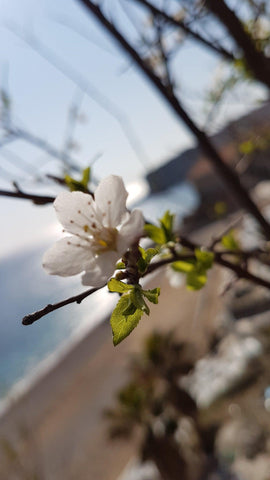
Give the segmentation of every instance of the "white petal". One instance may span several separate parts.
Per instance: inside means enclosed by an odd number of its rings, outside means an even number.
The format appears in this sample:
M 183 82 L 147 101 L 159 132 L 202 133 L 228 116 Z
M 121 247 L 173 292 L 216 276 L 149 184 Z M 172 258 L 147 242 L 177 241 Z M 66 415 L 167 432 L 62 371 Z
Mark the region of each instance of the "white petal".
M 121 220 L 126 211 L 126 201 L 128 194 L 124 186 L 122 178 L 118 176 L 110 175 L 110 176 L 101 181 L 95 192 L 95 198 L 96 206 L 97 210 L 102 218 L 102 222 L 105 227 L 115 227 L 121 223 Z
M 128 248 L 134 242 L 141 237 L 143 233 L 144 225 L 144 220 L 142 212 L 136 209 L 131 212 L 131 213 L 128 219 L 120 228 L 118 236 L 118 241 L 117 248 L 118 252 L 122 255 Z
M 82 277 L 82 284 L 91 286 L 98 287 L 105 285 L 110 277 L 112 276 L 115 270 L 115 264 L 119 258 L 117 252 L 107 252 L 102 254 L 95 258 L 95 262 L 92 264 L 92 268 L 87 270 L 85 274 Z
M 46 251 L 43 257 L 43 266 L 47 273 L 54 275 L 67 276 L 75 275 L 89 268 L 94 260 L 94 258 L 89 247 L 89 243 L 75 237 L 65 237 L 54 244 L 50 249 Z
M 100 227 L 95 210 L 95 203 L 90 195 L 82 192 L 62 192 L 57 197 L 54 203 L 55 209 L 59 220 L 67 232 L 86 237 L 91 232 L 93 232 Z

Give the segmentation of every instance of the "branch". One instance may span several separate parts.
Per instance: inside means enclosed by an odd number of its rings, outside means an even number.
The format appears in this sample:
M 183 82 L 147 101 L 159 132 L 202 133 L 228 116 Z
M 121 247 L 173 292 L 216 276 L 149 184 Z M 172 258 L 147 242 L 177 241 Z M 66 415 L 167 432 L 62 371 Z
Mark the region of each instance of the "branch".
M 6 27 L 15 35 L 28 45 L 40 56 L 44 59 L 78 87 L 85 94 L 111 116 L 113 117 L 120 127 L 137 159 L 145 170 L 145 165 L 148 161 L 148 158 L 139 139 L 134 131 L 132 124 L 130 122 L 129 116 L 125 114 L 111 98 L 107 97 L 70 65 L 62 59 L 61 59 L 36 39 L 30 40 L 26 36 L 19 33 L 16 29 L 11 26 Z
M 22 324 L 25 325 L 30 325 L 32 324 L 44 316 L 71 303 L 76 303 L 80 304 L 84 299 L 103 287 L 96 287 L 88 290 L 82 293 L 64 300 L 54 304 L 49 304 L 45 307 L 40 310 L 37 311 L 27 315 L 22 319 Z
M 259 285 L 268 289 L 270 289 L 270 282 L 249 272 L 248 270 L 242 268 L 240 265 L 232 263 L 227 260 L 223 259 L 221 255 L 217 253 L 215 255 L 215 263 L 216 263 L 222 266 L 231 270 L 236 274 L 238 278 L 240 278 L 248 280 L 257 285 Z
M 11 131 L 16 137 L 22 139 L 31 144 L 43 150 L 53 157 L 57 158 L 62 161 L 62 153 L 53 146 L 43 139 L 21 128 L 15 127 Z M 78 162 L 77 160 L 73 159 L 69 155 L 67 159 L 66 164 L 75 171 L 79 171 Z
M 0 196 L 4 196 L 8 197 L 24 199 L 33 201 L 34 204 L 39 205 L 44 205 L 49 203 L 53 203 L 55 199 L 55 197 L 49 196 L 44 196 L 32 194 L 28 194 L 21 191 L 12 191 L 0 190 Z
M 201 131 L 184 109 L 176 96 L 171 92 L 167 88 L 140 55 L 127 40 L 109 20 L 104 15 L 98 5 L 95 4 L 89 0 L 77 0 L 81 3 L 94 15 L 97 20 L 115 39 L 129 56 L 134 60 L 137 65 L 150 81 L 157 89 L 173 110 L 178 117 L 182 120 L 195 136 L 207 157 L 220 177 L 239 204 L 243 206 L 257 221 L 260 225 L 267 239 L 270 239 L 270 225 L 250 196 L 248 192 L 242 184 L 239 177 L 230 166 L 226 164 L 205 133 Z
M 164 19 L 168 23 L 183 30 L 184 32 L 195 40 L 202 44 L 213 51 L 217 54 L 223 56 L 225 60 L 234 61 L 235 59 L 234 55 L 221 46 L 217 46 L 203 37 L 198 33 L 194 31 L 184 22 L 167 14 L 166 12 L 158 8 L 152 4 L 147 0 L 134 0 L 144 6 L 150 10 L 154 16 L 158 16 Z
M 221 255 L 225 253 L 228 254 L 228 252 L 214 252 L 214 263 L 222 266 L 232 271 L 236 274 L 238 278 L 245 279 L 257 285 L 261 286 L 270 290 L 270 281 L 257 276 L 253 274 L 239 265 L 231 262 L 223 258 Z M 176 261 L 184 261 L 190 259 L 196 259 L 195 255 L 187 254 L 178 254 L 174 253 L 172 257 L 164 259 L 158 262 L 150 264 L 147 270 L 143 276 L 153 272 L 164 265 L 168 265 Z M 186 242 L 184 241 L 186 247 L 188 243 L 194 250 L 198 246 L 189 241 Z M 181 243 L 183 245 L 182 240 Z
M 256 78 L 270 89 L 270 59 L 266 57 L 262 51 L 258 50 L 250 34 L 245 29 L 242 23 L 233 10 L 229 8 L 224 0 L 205 0 L 206 7 L 215 15 L 224 26 L 240 48 L 243 51 L 246 62 L 248 66 Z

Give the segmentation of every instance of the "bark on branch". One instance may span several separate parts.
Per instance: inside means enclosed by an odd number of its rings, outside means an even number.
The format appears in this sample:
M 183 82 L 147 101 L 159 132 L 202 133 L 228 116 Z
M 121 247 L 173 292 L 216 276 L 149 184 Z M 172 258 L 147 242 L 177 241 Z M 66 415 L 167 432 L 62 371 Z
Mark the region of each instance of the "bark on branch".
M 238 176 L 230 166 L 225 163 L 204 132 L 199 129 L 184 109 L 176 96 L 162 83 L 160 79 L 149 66 L 140 55 L 119 31 L 105 16 L 98 5 L 89 0 L 77 0 L 81 3 L 91 12 L 99 23 L 112 35 L 122 48 L 133 60 L 150 81 L 157 89 L 173 110 L 178 117 L 182 120 L 195 136 L 204 152 L 216 171 L 239 204 L 243 207 L 257 220 L 265 234 L 266 238 L 270 240 L 270 225 L 264 217 L 243 186 Z
M 270 59 L 265 56 L 262 51 L 258 50 L 252 38 L 244 28 L 242 23 L 233 11 L 229 8 L 224 0 L 206 0 L 205 4 L 208 8 L 219 20 L 225 27 L 242 51 L 244 55 L 246 63 L 256 78 L 270 88 Z

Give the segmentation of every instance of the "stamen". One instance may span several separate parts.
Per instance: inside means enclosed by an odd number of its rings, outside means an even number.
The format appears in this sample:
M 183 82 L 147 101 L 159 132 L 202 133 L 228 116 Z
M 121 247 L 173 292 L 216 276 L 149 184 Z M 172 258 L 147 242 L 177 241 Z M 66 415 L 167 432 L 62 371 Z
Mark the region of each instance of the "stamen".
M 105 241 L 101 239 L 99 239 L 98 242 L 101 246 L 106 247 L 108 246 L 108 243 Z

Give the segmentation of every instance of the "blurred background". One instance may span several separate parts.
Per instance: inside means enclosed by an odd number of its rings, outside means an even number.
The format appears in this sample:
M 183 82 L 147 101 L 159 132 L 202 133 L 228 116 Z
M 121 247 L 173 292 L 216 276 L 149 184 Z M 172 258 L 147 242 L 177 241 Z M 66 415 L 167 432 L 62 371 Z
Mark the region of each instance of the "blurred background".
M 233 168 L 266 214 L 269 201 L 270 105 L 270 42 L 269 3 L 261 0 L 221 1 L 219 10 L 213 1 L 111 0 L 96 2 L 77 0 L 62 1 L 2 0 L 0 4 L 0 129 L 0 211 L 3 224 L 1 237 L 0 396 L 1 479 L 166 479 L 195 479 L 217 478 L 270 480 L 269 443 L 270 380 L 267 365 L 270 341 L 269 293 L 264 289 L 239 282 L 235 285 L 231 276 L 215 267 L 205 288 L 198 292 L 187 292 L 181 277 L 165 269 L 149 280 L 149 285 L 163 287 L 160 303 L 132 336 L 115 350 L 112 345 L 108 317 L 117 299 L 103 289 L 80 304 L 72 304 L 49 315 L 30 327 L 21 326 L 21 319 L 25 314 L 83 291 L 79 277 L 67 278 L 48 277 L 42 268 L 42 254 L 62 235 L 52 204 L 53 198 L 74 181 L 80 182 L 84 171 L 90 166 L 89 188 L 93 191 L 101 179 L 111 174 L 122 175 L 129 194 L 128 206 L 141 208 L 146 218 L 156 221 L 167 209 L 176 214 L 176 223 L 184 234 L 206 244 L 236 220 L 238 240 L 250 248 L 258 245 L 260 235 L 254 221 L 242 211 L 211 167 L 194 134 L 172 106 L 174 97 L 198 129 L 206 134 L 227 164 Z M 138 54 L 142 65 L 117 40 L 115 34 L 99 21 L 102 15 Z M 270 275 L 264 265 L 263 275 Z

